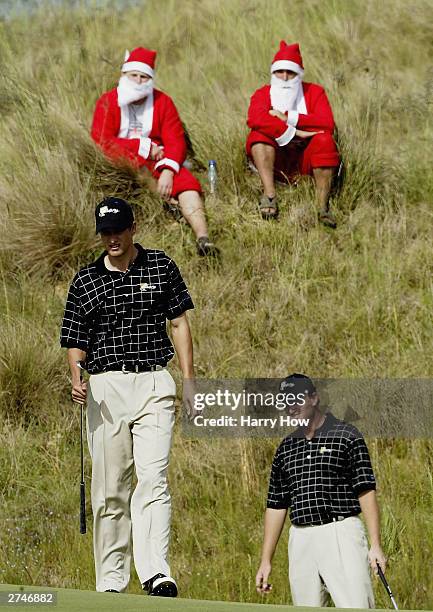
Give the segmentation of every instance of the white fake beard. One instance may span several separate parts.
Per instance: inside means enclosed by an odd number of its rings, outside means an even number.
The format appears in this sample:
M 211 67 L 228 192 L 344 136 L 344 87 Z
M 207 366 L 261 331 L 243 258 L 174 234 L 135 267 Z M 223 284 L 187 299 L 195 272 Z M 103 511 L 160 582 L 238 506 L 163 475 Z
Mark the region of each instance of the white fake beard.
M 296 110 L 295 108 L 296 102 L 302 86 L 302 79 L 299 74 L 292 79 L 285 81 L 272 74 L 271 77 L 271 84 L 270 93 L 272 108 L 281 112 L 285 113 L 291 110 Z
M 139 84 L 135 82 L 125 75 L 121 75 L 117 89 L 118 97 L 118 105 L 121 106 L 129 104 L 137 101 L 148 96 L 153 90 L 153 79 L 149 79 L 147 82 Z

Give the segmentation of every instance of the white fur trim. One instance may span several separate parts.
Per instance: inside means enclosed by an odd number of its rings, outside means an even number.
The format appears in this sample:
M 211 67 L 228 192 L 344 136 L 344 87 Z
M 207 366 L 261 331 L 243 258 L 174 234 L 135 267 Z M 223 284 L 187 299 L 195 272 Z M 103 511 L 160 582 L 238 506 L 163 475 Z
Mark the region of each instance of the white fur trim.
M 302 77 L 305 71 L 296 63 L 289 60 L 278 60 L 271 65 L 271 73 L 277 70 L 289 70 L 294 72 L 298 74 Z
M 289 125 L 296 126 L 299 118 L 299 112 L 295 110 L 289 110 L 287 114 L 287 124 Z
M 296 131 L 295 127 L 289 125 L 284 133 L 280 136 L 275 139 L 277 143 L 280 147 L 286 145 L 292 140 L 295 135 Z
M 154 76 L 154 70 L 147 64 L 141 62 L 134 61 L 130 62 L 127 62 L 123 64 L 121 71 L 123 72 L 134 71 L 138 71 L 152 77 Z
M 150 138 L 146 137 L 140 137 L 140 143 L 138 152 L 140 156 L 146 159 L 148 159 L 148 158 L 150 154 L 152 142 Z
M 145 98 L 144 111 L 141 119 L 142 123 L 142 132 L 141 137 L 148 137 L 152 129 L 153 121 L 153 116 L 154 98 L 153 91 Z
M 307 111 L 305 99 L 303 90 L 303 86 L 301 86 L 296 103 L 296 109 L 299 114 L 307 114 Z
M 157 169 L 162 166 L 167 166 L 171 168 L 177 173 L 179 172 L 180 168 L 179 163 L 175 161 L 168 158 L 163 158 L 155 165 L 155 169 Z
M 143 116 L 141 117 L 142 129 L 141 137 L 145 138 L 149 137 L 153 123 L 153 107 L 154 95 L 153 97 L 153 90 L 145 99 Z M 121 117 L 121 123 L 118 135 L 119 138 L 128 138 L 129 122 L 129 116 L 128 105 L 120 105 Z
M 119 131 L 118 136 L 120 138 L 127 138 L 129 126 L 129 118 L 128 105 L 122 105 L 124 106 L 120 106 L 121 118 L 121 122 Z

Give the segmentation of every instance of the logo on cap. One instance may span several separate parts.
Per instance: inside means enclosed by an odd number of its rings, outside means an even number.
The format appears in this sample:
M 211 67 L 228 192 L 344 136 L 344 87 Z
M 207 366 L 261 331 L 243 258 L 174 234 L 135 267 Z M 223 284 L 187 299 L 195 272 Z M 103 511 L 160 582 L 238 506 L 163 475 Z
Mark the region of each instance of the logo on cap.
M 106 214 L 111 213 L 115 213 L 115 214 L 119 213 L 119 209 L 114 208 L 110 208 L 107 206 L 102 206 L 99 211 L 99 217 L 104 217 Z
M 295 383 L 292 382 L 282 381 L 280 388 L 282 391 L 286 388 L 291 388 L 295 387 Z

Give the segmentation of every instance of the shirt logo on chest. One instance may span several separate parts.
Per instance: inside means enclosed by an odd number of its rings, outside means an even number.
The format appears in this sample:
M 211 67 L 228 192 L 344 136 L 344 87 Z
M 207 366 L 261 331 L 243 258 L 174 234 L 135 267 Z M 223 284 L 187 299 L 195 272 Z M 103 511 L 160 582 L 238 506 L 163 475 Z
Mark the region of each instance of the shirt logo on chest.
M 332 450 L 323 446 L 319 449 L 319 453 L 321 454 L 328 453 L 332 452 L 330 451 Z
M 156 285 L 151 285 L 147 283 L 140 283 L 140 291 L 146 291 L 150 289 L 156 289 Z

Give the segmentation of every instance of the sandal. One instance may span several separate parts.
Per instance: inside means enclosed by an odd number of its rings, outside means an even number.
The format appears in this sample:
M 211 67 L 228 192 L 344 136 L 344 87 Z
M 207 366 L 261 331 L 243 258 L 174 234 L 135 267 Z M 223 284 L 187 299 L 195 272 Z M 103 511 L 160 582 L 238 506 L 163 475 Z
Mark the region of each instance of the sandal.
M 336 220 L 334 216 L 330 211 L 326 209 L 323 209 L 319 211 L 318 216 L 320 222 L 326 227 L 333 228 L 331 229 L 336 229 L 337 225 L 337 224 Z
M 267 220 L 276 219 L 279 214 L 277 201 L 275 196 L 271 198 L 263 194 L 259 202 L 259 210 L 263 219 Z M 266 211 L 263 209 L 268 209 Z
M 197 239 L 197 251 L 198 255 L 203 256 L 214 256 L 214 257 L 219 255 L 219 250 L 212 241 L 211 242 L 208 236 L 203 236 Z

